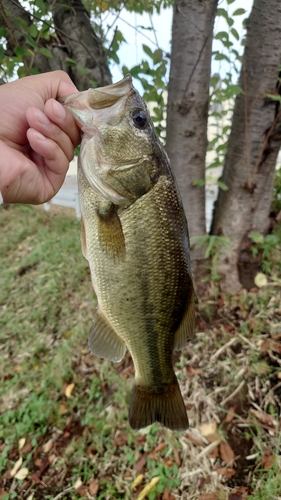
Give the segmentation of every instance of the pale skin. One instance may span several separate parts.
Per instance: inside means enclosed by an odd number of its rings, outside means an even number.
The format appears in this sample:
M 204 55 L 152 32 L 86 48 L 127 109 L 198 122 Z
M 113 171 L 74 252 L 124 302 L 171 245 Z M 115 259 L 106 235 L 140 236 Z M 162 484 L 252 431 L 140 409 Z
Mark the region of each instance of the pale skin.
M 80 143 L 80 133 L 69 111 L 55 99 L 78 91 L 66 73 L 60 70 L 48 73 L 26 77 L 16 81 L 0 86 L 0 191 L 5 203 L 20 203 L 41 204 L 51 199 L 58 191 L 62 185 L 76 146 Z

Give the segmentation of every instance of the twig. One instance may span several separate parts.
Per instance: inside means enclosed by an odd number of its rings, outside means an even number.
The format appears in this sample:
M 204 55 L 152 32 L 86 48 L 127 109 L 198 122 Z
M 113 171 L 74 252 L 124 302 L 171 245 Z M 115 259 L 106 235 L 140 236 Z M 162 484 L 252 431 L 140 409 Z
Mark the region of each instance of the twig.
M 235 337 L 233 337 L 230 341 L 225 344 L 212 355 L 210 359 L 211 362 L 217 359 L 220 355 L 222 353 L 229 347 L 236 343 L 237 342 L 237 338 Z
M 235 390 L 233 393 L 232 393 L 226 398 L 222 401 L 221 400 L 220 406 L 223 406 L 237 394 L 238 394 L 245 384 L 246 383 L 244 379 Z
M 55 497 L 54 496 L 53 500 L 59 500 L 61 497 L 62 499 L 65 494 L 70 492 L 73 491 L 73 490 L 74 489 L 72 485 L 71 487 L 69 487 L 64 490 Z

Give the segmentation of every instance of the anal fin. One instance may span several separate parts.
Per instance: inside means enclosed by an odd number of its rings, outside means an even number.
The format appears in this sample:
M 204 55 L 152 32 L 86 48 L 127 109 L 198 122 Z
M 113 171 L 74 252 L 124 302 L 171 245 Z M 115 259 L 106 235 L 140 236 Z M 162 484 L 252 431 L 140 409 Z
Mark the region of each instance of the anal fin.
M 122 340 L 108 322 L 98 308 L 94 315 L 93 324 L 89 332 L 89 336 L 88 340 L 89 346 L 90 351 L 96 355 L 102 358 L 116 362 L 118 362 L 122 360 L 126 352 L 126 346 Z
M 133 386 L 130 403 L 129 412 L 129 422 L 132 428 L 136 430 L 148 426 L 155 422 L 157 422 L 166 427 L 172 430 L 182 431 L 187 429 L 189 425 L 186 409 L 184 403 L 176 377 L 175 377 L 174 381 L 166 386 L 163 391 L 155 390 L 141 386 L 137 384 Z
M 180 350 L 186 346 L 189 340 L 193 338 L 194 334 L 195 326 L 195 294 L 192 282 L 191 283 L 191 288 L 188 303 L 184 314 L 181 322 L 175 335 L 174 348 L 176 351 Z

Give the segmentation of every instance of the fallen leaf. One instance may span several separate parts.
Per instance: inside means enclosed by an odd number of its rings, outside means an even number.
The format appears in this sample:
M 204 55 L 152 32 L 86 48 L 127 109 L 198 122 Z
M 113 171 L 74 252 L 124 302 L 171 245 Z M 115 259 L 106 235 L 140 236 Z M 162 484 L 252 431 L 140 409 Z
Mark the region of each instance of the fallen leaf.
M 146 464 L 146 453 L 144 453 L 138 461 L 138 462 L 135 463 L 133 467 L 133 470 L 136 470 L 138 472 L 142 472 Z
M 29 470 L 28 469 L 24 467 L 25 468 L 20 469 L 15 475 L 14 477 L 17 479 L 21 480 L 25 479 L 28 475 L 29 474 Z
M 27 442 L 23 447 L 21 450 L 21 452 L 22 454 L 27 453 L 29 453 L 32 449 L 32 444 L 29 442 Z
M 199 447 L 203 445 L 203 443 L 198 441 L 198 440 L 194 438 L 191 434 L 188 433 L 187 432 L 185 437 L 194 444 L 194 445 Z
M 271 454 L 269 455 L 264 455 L 262 458 L 262 460 L 263 468 L 267 470 L 271 469 L 275 464 L 276 461 L 274 456 Z
M 235 407 L 230 407 L 228 410 L 228 412 L 225 419 L 225 423 L 228 423 L 232 421 L 235 416 Z
M 169 490 L 170 489 L 166 486 L 163 493 L 162 498 L 162 500 L 170 500 Z
M 260 272 L 255 276 L 254 281 L 255 285 L 259 288 L 261 288 L 267 285 L 267 278 L 265 274 Z
M 76 489 L 76 492 L 82 497 L 86 497 L 88 492 L 88 490 L 87 486 L 83 485 L 80 486 L 80 487 Z
M 222 438 L 221 437 L 218 433 L 211 433 L 213 434 L 209 434 L 205 436 L 209 443 L 210 442 L 221 441 Z
M 222 459 L 227 465 L 232 466 L 233 464 L 234 459 L 235 455 L 232 449 L 227 443 L 223 442 L 220 445 L 220 454 Z
M 216 494 L 210 493 L 205 493 L 207 494 L 203 494 L 198 497 L 198 500 L 218 500 L 218 496 Z
M 156 460 L 157 456 L 157 453 L 162 450 L 166 447 L 166 444 L 164 443 L 162 443 L 158 445 L 153 451 L 148 454 L 150 455 L 148 455 L 150 459 L 152 459 Z
M 54 454 L 52 454 L 48 457 L 48 461 L 51 465 L 57 457 L 56 454 L 52 453 Z
M 181 465 L 181 461 L 178 450 L 175 448 L 174 447 L 173 451 L 175 462 L 179 468 Z
M 74 485 L 74 489 L 76 490 L 80 488 L 83 484 L 83 483 L 81 479 L 82 478 L 78 478 L 75 483 Z
M 250 413 L 256 417 L 262 424 L 272 427 L 276 427 L 275 426 L 277 423 L 273 418 L 272 416 L 264 412 L 261 412 L 252 408 L 250 409 Z
M 187 366 L 186 368 L 186 372 L 188 376 L 192 377 L 196 375 L 202 375 L 204 373 L 203 369 L 199 368 L 194 368 L 191 366 Z
M 160 480 L 160 476 L 156 476 L 158 477 L 153 477 L 149 484 L 145 486 L 145 487 L 140 493 L 137 498 L 137 500 L 144 500 L 147 496 L 154 488 L 159 481 Z
M 214 421 L 210 423 L 205 423 L 200 426 L 200 428 L 201 434 L 205 437 L 209 435 L 211 435 L 215 433 L 217 428 L 217 424 L 216 421 Z
M 11 471 L 10 472 L 10 476 L 13 477 L 14 477 L 20 468 L 22 464 L 23 460 L 23 459 L 21 456 L 15 463 Z
M 19 438 L 18 447 L 19 451 L 23 448 L 26 442 L 26 438 L 21 438 L 20 440 Z
M 139 474 L 135 479 L 132 484 L 131 488 L 134 489 L 142 483 L 144 476 L 143 474 Z
M 61 415 L 65 415 L 63 414 L 67 413 L 68 410 L 66 405 L 62 403 L 62 404 L 59 405 L 59 414 Z
M 44 444 L 42 448 L 44 453 L 48 453 L 52 448 L 54 443 L 52 439 L 49 440 L 49 441 Z
M 92 480 L 94 481 L 91 481 L 88 487 L 89 493 L 92 496 L 96 495 L 99 489 L 99 485 L 98 481 Z
M 70 398 L 75 385 L 76 384 L 72 383 L 68 385 L 67 385 L 64 392 L 66 397 L 69 398 Z
M 230 479 L 231 478 L 236 474 L 236 472 L 233 468 L 223 467 L 216 467 L 215 471 L 219 474 Z

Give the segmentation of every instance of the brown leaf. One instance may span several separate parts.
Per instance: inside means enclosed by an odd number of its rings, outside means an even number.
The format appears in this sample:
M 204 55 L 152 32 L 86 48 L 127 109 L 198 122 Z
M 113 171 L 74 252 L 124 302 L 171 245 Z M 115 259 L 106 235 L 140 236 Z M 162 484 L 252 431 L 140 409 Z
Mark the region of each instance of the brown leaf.
M 232 421 L 235 416 L 235 407 L 230 407 L 228 410 L 228 412 L 225 419 L 225 423 L 228 423 Z
M 200 447 L 204 444 L 203 443 L 194 438 L 191 434 L 187 433 L 186 433 L 185 437 L 196 446 Z
M 220 454 L 223 461 L 228 465 L 232 466 L 233 464 L 234 459 L 235 455 L 232 449 L 227 443 L 223 442 L 220 445 Z
M 120 446 L 125 445 L 127 442 L 127 435 L 124 433 L 120 433 L 119 435 L 114 438 L 114 443 L 117 447 Z
M 236 474 L 236 472 L 233 468 L 223 467 L 216 467 L 215 470 L 217 473 L 221 475 L 230 479 L 231 478 Z
M 169 490 L 170 489 L 166 486 L 163 493 L 162 498 L 162 500 L 170 500 Z
M 150 459 L 156 460 L 157 456 L 157 454 L 158 452 L 163 450 L 166 446 L 166 445 L 164 442 L 162 443 L 157 446 L 156 447 L 153 451 L 148 454 L 150 455 L 148 455 Z
M 41 481 L 38 475 L 38 473 L 34 473 L 31 475 L 31 479 L 36 483 L 34 484 L 39 484 Z
M 250 411 L 250 413 L 256 417 L 262 424 L 267 425 L 271 427 L 273 427 L 276 425 L 272 416 L 264 412 L 261 412 L 257 410 L 251 408 Z
M 219 456 L 219 447 L 217 446 L 214 448 L 207 454 L 208 458 L 218 458 Z
M 136 470 L 138 472 L 142 472 L 146 464 L 146 458 L 147 454 L 145 452 L 138 461 L 138 462 L 135 463 L 133 467 L 133 470 Z
M 89 480 L 92 482 L 89 482 L 88 491 L 89 489 L 89 494 L 92 496 L 96 495 L 99 489 L 99 482 L 95 480 Z
M 28 453 L 32 450 L 32 444 L 29 442 L 25 443 L 25 444 L 21 450 L 22 455 L 23 454 Z
M 209 443 L 217 441 L 220 441 L 221 440 L 221 436 L 217 433 L 211 433 L 213 434 L 209 434 L 206 436 L 206 440 L 207 439 Z
M 263 468 L 267 470 L 271 469 L 275 464 L 275 458 L 272 454 L 270 455 L 264 455 L 262 459 Z
M 238 493 L 232 492 L 229 497 L 229 500 L 243 500 L 243 497 L 241 493 Z
M 88 490 L 87 486 L 83 485 L 80 486 L 80 487 L 76 489 L 76 492 L 82 497 L 86 496 L 88 492 Z
M 65 396 L 68 398 L 70 398 L 75 385 L 76 384 L 72 383 L 68 385 L 67 385 L 64 391 Z
M 218 500 L 218 496 L 216 494 L 212 493 L 205 493 L 207 494 L 203 494 L 198 497 L 198 500 Z
M 178 450 L 175 448 L 174 447 L 173 451 L 175 462 L 179 468 L 181 465 L 181 461 Z
M 186 372 L 188 376 L 192 377 L 196 375 L 202 375 L 204 373 L 203 369 L 199 368 L 194 368 L 191 366 L 187 366 L 186 368 Z

